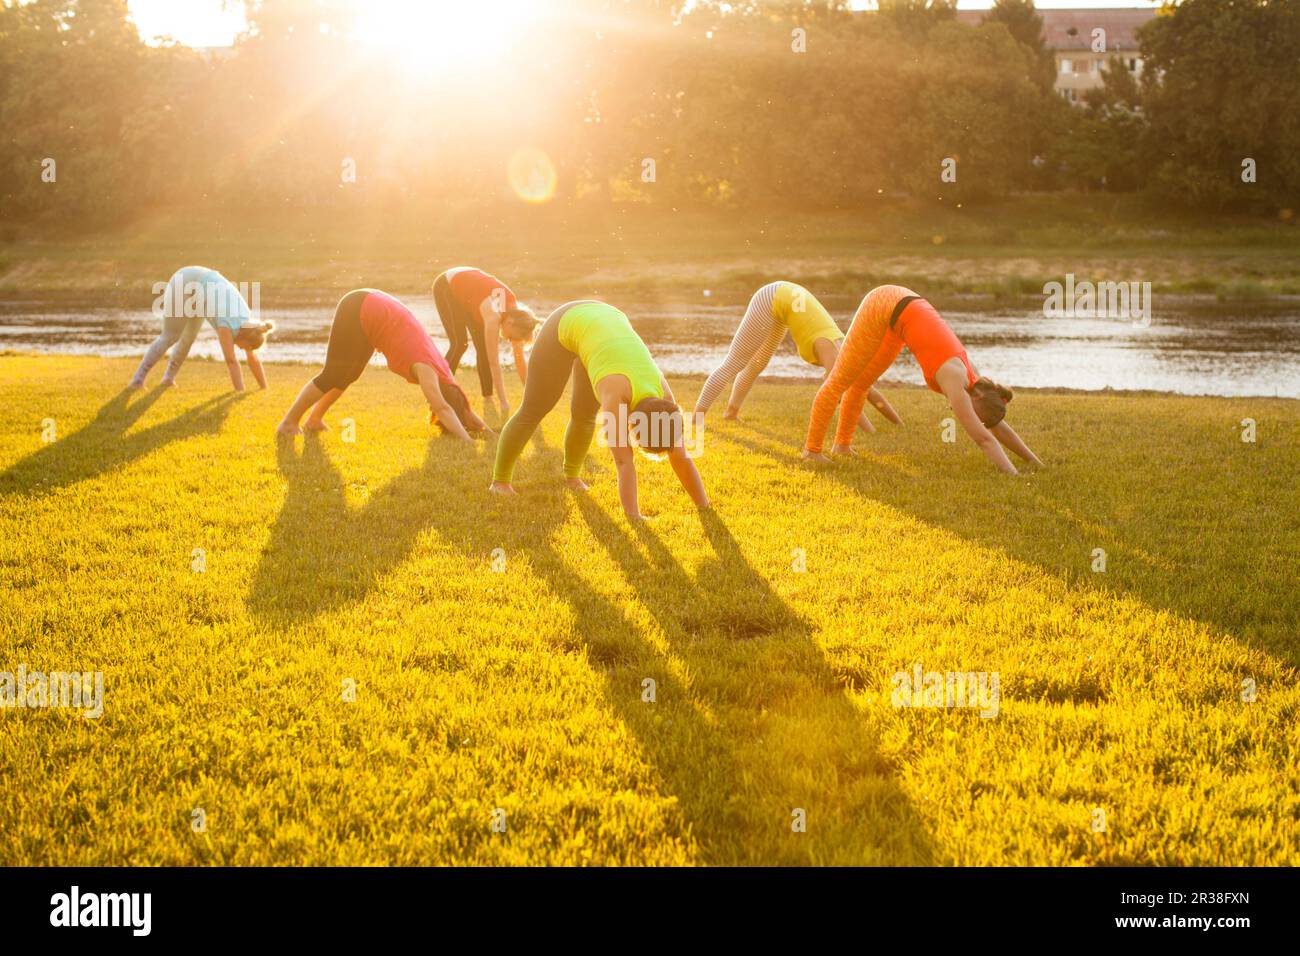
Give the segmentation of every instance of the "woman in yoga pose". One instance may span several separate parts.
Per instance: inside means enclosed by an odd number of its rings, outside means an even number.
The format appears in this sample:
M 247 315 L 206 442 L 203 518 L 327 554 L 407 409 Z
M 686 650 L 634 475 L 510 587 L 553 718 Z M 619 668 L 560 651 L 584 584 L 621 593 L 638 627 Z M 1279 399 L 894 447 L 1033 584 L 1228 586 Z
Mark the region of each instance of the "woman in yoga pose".
M 519 304 L 511 289 L 494 276 L 476 268 L 458 267 L 443 272 L 434 281 L 433 292 L 438 313 L 449 340 L 449 348 L 446 358 L 452 373 L 456 371 L 470 341 L 474 343 L 477 372 L 486 409 L 495 392 L 501 415 L 508 418 L 510 411 L 500 364 L 500 343 L 502 336 L 510 342 L 520 383 L 526 383 L 527 362 L 523 348 L 532 338 L 537 322 L 531 310 Z
M 606 303 L 591 300 L 570 302 L 557 308 L 542 325 L 533 349 L 522 403 L 499 434 L 491 492 L 515 495 L 511 482 L 516 461 L 538 426 L 559 400 L 566 384 L 572 379 L 571 416 L 565 435 L 564 470 L 566 484 L 577 491 L 588 489 L 580 476 L 600 415 L 616 468 L 620 501 L 629 520 L 640 520 L 633 444 L 651 454 L 666 455 L 684 489 L 699 509 L 710 506 L 695 463 L 686 452 L 682 414 L 664 377 L 625 314 Z
M 323 416 L 349 386 L 359 378 L 377 349 L 386 357 L 390 370 L 421 388 L 430 409 L 430 421 L 436 421 L 446 433 L 469 442 L 471 433 L 491 433 L 484 422 L 471 411 L 467 397 L 455 382 L 449 366 L 418 319 L 401 302 L 386 293 L 371 289 L 360 289 L 347 293 L 337 305 L 330 333 L 324 370 L 306 384 L 280 424 L 277 432 L 288 437 L 302 433 L 298 423 L 309 408 L 313 409 L 304 427 L 311 432 L 327 429 Z
M 779 281 L 766 284 L 754 294 L 722 364 L 709 375 L 693 409 L 697 420 L 703 417 L 733 377 L 736 381 L 723 419 L 736 419 L 745 399 L 756 379 L 764 370 L 788 332 L 793 336 L 800 357 L 809 364 L 830 370 L 839 354 L 839 342 L 844 336 L 827 311 L 809 291 L 792 282 Z M 868 391 L 867 400 L 894 424 L 902 423 L 888 402 L 874 387 Z M 863 413 L 858 424 L 867 432 L 874 432 L 874 428 Z
M 187 266 L 177 271 L 164 288 L 155 309 L 161 312 L 162 326 L 160 334 L 149 347 L 128 386 L 134 390 L 143 387 L 149 372 L 169 348 L 173 350 L 162 380 L 163 387 L 172 386 L 205 320 L 216 330 L 234 391 L 244 391 L 243 378 L 235 348 L 242 347 L 250 370 L 261 388 L 267 388 L 265 373 L 257 354 L 274 327 L 271 323 L 261 323 L 252 319 L 250 307 L 236 286 L 214 269 L 196 266 Z
M 1042 463 L 1005 420 L 1006 406 L 1013 396 L 1011 390 L 978 375 L 959 339 L 930 303 L 905 287 L 889 285 L 872 289 L 859 306 L 839 356 L 814 400 L 803 457 L 827 462 L 822 449 L 831 418 L 838 404 L 841 410 L 832 452 L 849 456 L 855 423 L 871 387 L 906 345 L 918 361 L 929 388 L 946 396 L 957 420 L 994 465 L 1010 475 L 1019 473 L 1003 449 L 1003 445 L 1027 462 Z

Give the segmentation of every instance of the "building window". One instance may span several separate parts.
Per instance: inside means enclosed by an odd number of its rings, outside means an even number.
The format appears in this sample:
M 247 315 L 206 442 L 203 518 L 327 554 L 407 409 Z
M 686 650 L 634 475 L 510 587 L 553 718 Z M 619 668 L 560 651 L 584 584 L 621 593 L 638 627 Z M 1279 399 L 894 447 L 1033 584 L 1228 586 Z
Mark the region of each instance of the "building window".
M 1141 63 L 1140 59 L 1136 58 L 1129 58 L 1128 63 L 1128 68 L 1130 72 L 1137 72 Z
M 1061 74 L 1071 74 L 1074 72 L 1073 65 L 1073 61 L 1067 58 L 1063 58 L 1060 62 L 1060 70 Z
M 1089 61 L 1088 66 L 1088 72 L 1094 74 L 1098 73 L 1100 68 L 1100 61 L 1095 59 Z

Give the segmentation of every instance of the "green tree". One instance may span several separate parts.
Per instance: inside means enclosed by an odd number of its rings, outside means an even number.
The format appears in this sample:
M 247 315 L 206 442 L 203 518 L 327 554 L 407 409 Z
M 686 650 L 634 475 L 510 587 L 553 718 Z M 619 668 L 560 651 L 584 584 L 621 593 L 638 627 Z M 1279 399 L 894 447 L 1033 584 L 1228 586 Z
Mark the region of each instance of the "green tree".
M 1300 202 L 1300 57 L 1300 3 L 1263 0 L 1188 0 L 1169 8 L 1142 29 L 1144 104 L 1150 124 L 1148 153 L 1155 190 L 1173 200 L 1220 208 L 1255 209 L 1273 207 L 1295 208 Z M 1253 161 L 1257 182 L 1243 182 L 1243 162 Z
M 985 24 L 974 30 L 957 22 L 938 26 L 906 64 L 903 85 L 909 104 L 907 121 L 892 134 L 900 146 L 900 183 L 917 196 L 941 196 L 946 199 L 977 198 L 1006 195 L 1027 179 L 1034 155 L 1034 128 L 1044 96 L 1030 78 L 1029 53 L 1001 24 Z M 956 181 L 940 176 L 946 164 Z
M 6 133 L 0 144 L 0 169 L 4 169 L 4 218 L 49 218 L 68 223 L 103 220 L 117 214 L 139 196 L 143 184 L 121 148 L 129 119 L 146 89 L 145 49 L 127 16 L 126 0 L 35 0 L 29 3 L 7 3 L 0 11 L 0 59 L 5 67 L 0 93 L 0 126 Z M 54 161 L 54 182 L 41 179 L 45 160 Z
M 902 32 L 911 35 L 925 34 L 937 24 L 954 20 L 957 8 L 957 0 L 877 0 L 877 7 L 881 16 L 892 20 Z
M 1036 70 L 1033 77 L 1044 91 L 1052 90 L 1055 80 L 1055 69 L 1054 56 L 1045 44 L 1042 17 L 1038 14 L 1033 0 L 995 0 L 993 6 L 984 18 L 984 23 L 1000 23 L 1005 26 L 1016 40 L 1030 51 Z
M 1102 73 L 1103 86 L 1086 91 L 1079 106 L 1060 105 L 1061 120 L 1049 154 L 1054 166 L 1068 185 L 1086 190 L 1131 191 L 1140 188 L 1145 182 L 1146 167 L 1144 153 L 1147 125 L 1142 109 L 1142 94 L 1134 75 L 1118 61 L 1112 61 Z

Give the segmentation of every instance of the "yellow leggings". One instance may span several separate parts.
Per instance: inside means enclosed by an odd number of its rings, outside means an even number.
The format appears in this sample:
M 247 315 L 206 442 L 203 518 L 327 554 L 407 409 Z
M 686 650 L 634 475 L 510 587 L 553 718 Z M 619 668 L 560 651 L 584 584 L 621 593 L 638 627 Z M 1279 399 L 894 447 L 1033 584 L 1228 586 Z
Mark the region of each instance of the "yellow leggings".
M 902 350 L 904 342 L 889 326 L 893 310 L 900 300 L 916 294 L 904 287 L 888 285 L 875 288 L 867 294 L 858 308 L 833 368 L 819 390 L 813 403 L 805 449 L 816 454 L 821 452 L 831 419 L 838 405 L 839 415 L 835 439 L 835 445 L 848 446 L 851 442 L 870 389 L 883 372 L 889 368 Z

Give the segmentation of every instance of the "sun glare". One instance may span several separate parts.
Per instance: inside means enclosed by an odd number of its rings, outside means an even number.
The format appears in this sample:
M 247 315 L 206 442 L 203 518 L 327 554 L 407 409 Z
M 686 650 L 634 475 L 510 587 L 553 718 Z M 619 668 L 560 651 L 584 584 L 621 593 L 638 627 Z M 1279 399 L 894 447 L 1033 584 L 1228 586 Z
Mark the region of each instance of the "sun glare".
M 544 0 L 367 0 L 360 0 L 355 27 L 358 40 L 368 47 L 391 55 L 402 65 L 416 71 L 433 71 L 451 64 L 471 69 L 501 57 L 530 21 L 536 18 L 546 6 Z
M 168 37 L 185 45 L 198 48 L 227 46 L 233 43 L 236 37 L 248 28 L 243 4 L 223 4 L 218 0 L 195 0 L 184 6 L 173 0 L 129 0 L 128 8 L 143 40 L 151 44 L 159 42 L 161 38 Z
M 535 147 L 524 147 L 515 151 L 508 161 L 507 172 L 508 182 L 517 196 L 526 202 L 537 204 L 545 203 L 554 197 L 558 178 L 554 164 L 545 152 Z

